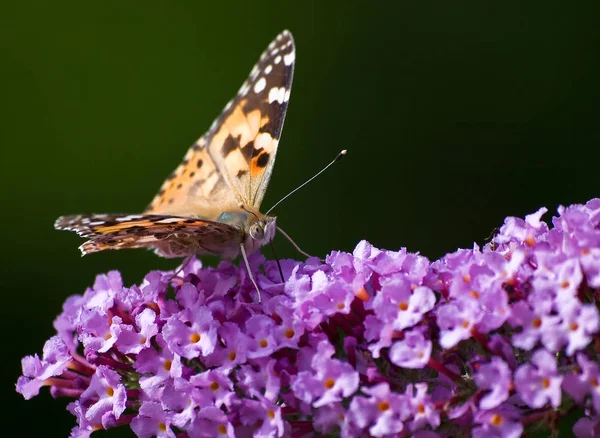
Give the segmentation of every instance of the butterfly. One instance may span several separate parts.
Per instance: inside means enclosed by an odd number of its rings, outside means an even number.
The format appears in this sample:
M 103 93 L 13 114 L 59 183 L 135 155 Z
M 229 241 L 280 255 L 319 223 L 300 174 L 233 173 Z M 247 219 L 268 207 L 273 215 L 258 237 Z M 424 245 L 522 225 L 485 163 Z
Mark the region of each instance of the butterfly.
M 271 177 L 291 91 L 295 58 L 294 39 L 289 31 L 283 31 L 267 47 L 234 98 L 227 105 L 208 130 L 188 150 L 183 161 L 166 180 L 143 214 L 97 214 L 60 216 L 55 223 L 55 229 L 73 231 L 88 240 L 79 247 L 83 255 L 101 251 L 129 248 L 149 248 L 162 257 L 173 258 L 207 254 L 233 259 L 241 253 L 248 267 L 247 257 L 272 239 L 276 230 L 276 217 L 262 214 L 259 210 Z

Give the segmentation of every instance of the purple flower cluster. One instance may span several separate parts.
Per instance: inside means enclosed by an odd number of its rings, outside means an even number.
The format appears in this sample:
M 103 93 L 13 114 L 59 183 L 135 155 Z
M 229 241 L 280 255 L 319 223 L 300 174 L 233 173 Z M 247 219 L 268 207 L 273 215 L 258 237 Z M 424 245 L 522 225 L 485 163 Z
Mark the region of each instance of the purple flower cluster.
M 138 437 L 299 436 L 330 434 L 346 437 L 414 436 L 424 438 L 440 436 L 517 437 L 530 428 L 553 428 L 565 417 L 579 411 L 581 417 L 571 428 L 577 437 L 593 436 L 600 427 L 600 316 L 597 305 L 600 288 L 600 199 L 559 209 L 551 227 L 541 220 L 546 208 L 523 219 L 508 217 L 490 244 L 455 251 L 432 263 L 418 253 L 378 250 L 363 240 L 352 254 L 334 251 L 325 260 L 281 261 L 283 282 L 276 262 L 254 255 L 250 264 L 262 294 L 261 305 L 246 270 L 224 261 L 216 268 L 204 267 L 195 259 L 175 278 L 172 272 L 150 272 L 140 286 L 124 287 L 118 271 L 98 276 L 92 289 L 68 299 L 54 325 L 58 333 L 45 344 L 42 357 L 25 356 L 16 389 L 28 400 L 48 385 L 52 395 L 73 398 L 67 409 L 78 418 L 72 437 L 86 437 L 96 430 L 128 425 Z

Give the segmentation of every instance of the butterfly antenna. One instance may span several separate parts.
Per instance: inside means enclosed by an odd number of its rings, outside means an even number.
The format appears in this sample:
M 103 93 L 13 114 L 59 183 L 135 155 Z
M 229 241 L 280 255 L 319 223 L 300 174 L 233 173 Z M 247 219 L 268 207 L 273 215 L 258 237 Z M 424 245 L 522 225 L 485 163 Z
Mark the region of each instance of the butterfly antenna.
M 243 243 L 240 246 L 242 257 L 245 263 L 249 277 L 255 288 L 258 294 L 258 303 L 261 303 L 261 294 L 257 284 L 252 273 L 248 259 Z
M 335 163 L 345 156 L 348 150 L 342 150 L 336 157 L 336 158 L 332 161 L 320 171 L 312 177 L 296 188 L 286 195 L 272 206 L 266 213 L 267 215 L 276 207 L 282 202 L 296 192 L 305 186 L 316 178 Z M 288 240 L 292 241 L 291 240 L 288 236 Z
M 286 282 L 285 281 L 285 280 L 282 269 L 280 263 L 280 261 L 275 250 L 275 248 L 273 240 L 271 238 L 270 243 L 270 245 L 271 247 L 276 260 L 279 272 L 281 277 L 282 283 Z

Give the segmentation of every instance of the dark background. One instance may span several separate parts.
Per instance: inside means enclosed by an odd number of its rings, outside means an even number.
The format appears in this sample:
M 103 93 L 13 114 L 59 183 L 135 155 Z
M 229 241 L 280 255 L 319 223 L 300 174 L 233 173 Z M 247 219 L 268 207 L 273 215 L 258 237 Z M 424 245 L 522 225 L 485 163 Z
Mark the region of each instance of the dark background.
M 66 400 L 53 401 L 46 390 L 27 403 L 14 390 L 22 355 L 40 353 L 44 341 L 53 334 L 52 323 L 67 295 L 82 293 L 98 273 L 119 268 L 127 284 L 139 282 L 148 270 L 174 268 L 175 264 L 142 250 L 97 254 L 81 259 L 77 247 L 81 242 L 75 234 L 53 231 L 53 221 L 61 214 L 84 212 L 141 212 L 183 155 L 235 93 L 264 48 L 281 29 L 290 28 L 296 40 L 297 52 L 294 88 L 276 166 L 264 206 L 268 207 L 333 158 L 340 149 L 349 149 L 347 158 L 277 209 L 278 222 L 307 251 L 321 256 L 333 249 L 351 250 L 362 238 L 388 250 L 405 247 L 434 259 L 457 248 L 483 242 L 507 215 L 523 216 L 546 205 L 553 214 L 558 205 L 582 202 L 599 195 L 599 166 L 600 34 L 597 2 L 479 2 L 444 1 L 362 2 L 158 2 L 21 2 L 0 7 L 1 148 L 2 232 L 3 332 L 5 345 L 2 392 L 13 409 L 3 412 L 3 431 L 19 429 L 24 436 L 67 436 L 76 420 L 64 410 Z M 297 257 L 281 237 L 277 243 L 280 256 Z

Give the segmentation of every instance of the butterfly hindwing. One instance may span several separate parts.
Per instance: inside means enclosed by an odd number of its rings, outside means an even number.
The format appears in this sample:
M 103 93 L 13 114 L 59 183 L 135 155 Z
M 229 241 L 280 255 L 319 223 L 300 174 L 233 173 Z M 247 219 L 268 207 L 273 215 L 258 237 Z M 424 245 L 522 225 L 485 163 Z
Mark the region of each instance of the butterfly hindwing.
M 152 247 L 156 248 L 159 254 L 165 257 L 181 257 L 192 253 L 205 254 L 225 254 L 229 248 L 237 248 L 241 239 L 239 230 L 226 224 L 187 217 L 141 214 L 143 215 L 85 215 L 63 216 L 56 221 L 55 228 L 62 230 L 75 231 L 79 236 L 91 239 L 79 247 L 84 254 L 110 249 Z

